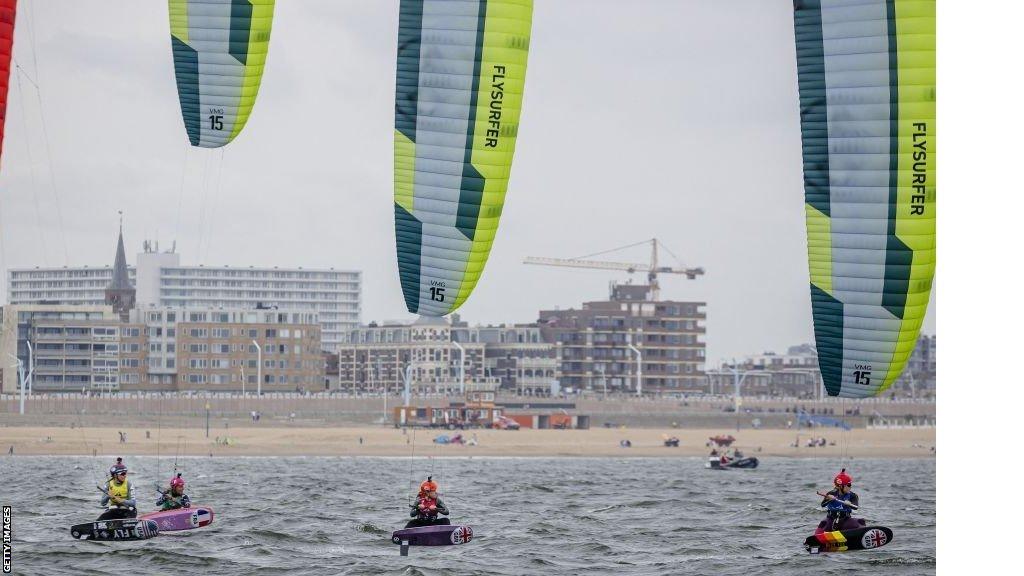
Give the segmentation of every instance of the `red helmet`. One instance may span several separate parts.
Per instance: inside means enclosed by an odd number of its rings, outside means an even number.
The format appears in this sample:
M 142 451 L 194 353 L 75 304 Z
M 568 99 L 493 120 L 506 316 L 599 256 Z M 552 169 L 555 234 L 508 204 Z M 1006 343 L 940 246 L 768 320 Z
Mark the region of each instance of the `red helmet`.
M 437 484 L 432 481 L 432 476 L 428 476 L 427 480 L 420 484 L 420 493 L 424 494 L 428 492 L 435 491 L 437 490 Z
M 833 481 L 835 485 L 846 485 L 848 486 L 852 485 L 852 477 L 846 473 L 845 467 L 843 468 L 840 473 L 835 476 Z
M 171 479 L 170 484 L 171 487 L 185 487 L 185 482 L 179 472 L 175 477 Z

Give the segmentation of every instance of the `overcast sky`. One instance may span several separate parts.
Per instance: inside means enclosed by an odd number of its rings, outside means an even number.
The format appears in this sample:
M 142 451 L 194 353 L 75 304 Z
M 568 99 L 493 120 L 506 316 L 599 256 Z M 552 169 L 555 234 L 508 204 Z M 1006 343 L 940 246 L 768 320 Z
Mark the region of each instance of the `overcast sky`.
M 222 150 L 189 149 L 177 102 L 165 0 L 21 0 L 13 56 L 24 72 L 12 71 L 0 187 L 0 229 L 3 267 L 109 264 L 113 261 L 118 209 L 125 212 L 128 253 L 140 251 L 143 239 L 159 239 L 163 249 L 175 239 L 184 264 L 334 267 L 364 272 L 362 321 L 407 318 L 395 265 L 392 190 L 392 139 L 398 0 L 279 0 L 262 87 L 247 128 Z M 707 301 L 709 362 L 813 341 L 807 273 L 798 106 L 791 0 L 635 0 L 536 0 L 524 107 L 515 160 L 501 227 L 482 281 L 459 313 L 470 322 L 529 322 L 543 309 L 572 307 L 606 297 L 609 280 L 626 280 L 626 273 L 522 265 L 525 256 L 573 257 L 657 237 L 687 265 L 707 268 L 702 279 L 662 276 L 662 298 Z M 648 252 L 639 248 L 607 259 L 645 262 Z M 923 332 L 935 333 L 934 310 L 930 310 Z

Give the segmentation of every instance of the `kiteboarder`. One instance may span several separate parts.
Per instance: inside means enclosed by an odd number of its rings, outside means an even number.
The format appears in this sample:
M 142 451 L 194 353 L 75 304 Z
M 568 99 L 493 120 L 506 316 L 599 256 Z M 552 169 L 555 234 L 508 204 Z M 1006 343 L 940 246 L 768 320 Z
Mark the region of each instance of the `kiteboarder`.
M 438 518 L 439 513 L 445 516 L 449 515 L 449 511 L 439 497 L 437 493 L 437 484 L 433 482 L 431 476 L 421 484 L 416 504 L 411 505 L 410 515 L 413 519 L 408 522 L 405 527 L 410 528 L 437 525 L 450 525 L 451 521 L 447 518 Z
M 182 508 L 191 508 L 191 503 L 188 495 L 184 493 L 185 483 L 180 472 L 175 477 L 171 479 L 169 489 L 161 492 L 160 498 L 156 501 L 156 505 L 163 510 L 168 510 Z
M 846 473 L 845 467 L 834 478 L 834 488 L 825 494 L 818 493 L 824 497 L 820 505 L 826 509 L 827 517 L 818 524 L 818 531 L 837 531 L 857 529 L 867 525 L 863 519 L 856 519 L 851 516 L 852 510 L 859 507 L 859 496 L 852 491 L 852 477 Z
M 127 480 L 128 469 L 123 463 L 122 458 L 117 458 L 116 463 L 109 470 L 110 478 L 104 486 L 100 487 L 104 494 L 100 502 L 101 506 L 108 506 L 107 510 L 96 519 L 98 520 L 107 520 L 129 518 L 135 518 L 137 514 L 135 492 L 135 486 Z

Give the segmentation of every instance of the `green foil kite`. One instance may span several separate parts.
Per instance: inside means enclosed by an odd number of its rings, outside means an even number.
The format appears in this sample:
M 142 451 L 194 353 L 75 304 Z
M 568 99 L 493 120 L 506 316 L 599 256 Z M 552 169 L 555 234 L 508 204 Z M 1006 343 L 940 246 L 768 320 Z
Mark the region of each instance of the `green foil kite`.
M 935 0 L 796 0 L 794 16 L 800 99 L 806 215 L 812 308 L 819 364 L 828 395 L 855 398 L 877 395 L 897 380 L 916 344 L 929 301 L 935 266 L 935 157 L 936 149 L 935 94 Z
M 220 147 L 232 141 L 245 126 L 257 96 L 267 55 L 275 0 L 169 0 L 170 27 L 176 79 L 182 115 L 189 140 L 193 146 L 212 148 Z
M 532 19 L 532 0 L 401 0 L 396 81 L 394 149 L 394 190 L 396 242 L 399 273 L 408 311 L 426 316 L 442 316 L 456 310 L 469 296 L 481 276 L 497 230 L 510 174 L 520 118 Z

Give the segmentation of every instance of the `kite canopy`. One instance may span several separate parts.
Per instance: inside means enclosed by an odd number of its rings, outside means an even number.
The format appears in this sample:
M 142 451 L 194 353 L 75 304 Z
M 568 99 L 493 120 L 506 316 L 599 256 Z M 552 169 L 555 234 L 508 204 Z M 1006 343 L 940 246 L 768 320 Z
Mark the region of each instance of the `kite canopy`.
M 17 0 L 0 0 L 0 158 L 2 158 L 2 151 L 8 94 L 11 58 L 12 56 Z
M 815 335 L 822 378 L 829 395 L 855 398 L 877 395 L 897 380 L 915 347 L 928 304 L 935 267 L 935 0 L 796 0 L 795 29 L 801 115 L 804 181 L 810 280 Z
M 427 316 L 441 316 L 456 310 L 472 292 L 483 270 L 496 233 L 508 184 L 521 111 L 532 18 L 532 0 L 401 0 L 396 81 L 394 165 L 395 225 L 399 273 L 408 311 Z
M 193 146 L 212 148 L 220 147 L 232 141 L 245 126 L 257 96 L 267 55 L 275 0 L 169 0 L 170 27 L 176 79 L 182 115 L 189 140 Z

